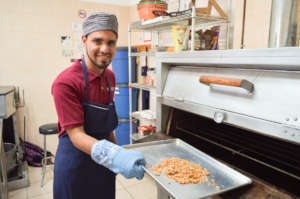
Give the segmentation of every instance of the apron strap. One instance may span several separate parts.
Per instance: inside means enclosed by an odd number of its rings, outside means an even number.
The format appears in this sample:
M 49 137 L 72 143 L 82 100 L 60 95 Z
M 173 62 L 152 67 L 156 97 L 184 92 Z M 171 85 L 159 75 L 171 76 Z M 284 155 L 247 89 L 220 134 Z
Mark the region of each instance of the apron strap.
M 87 99 L 89 98 L 88 93 L 88 81 L 87 68 L 83 57 L 82 61 L 82 65 L 84 76 L 85 85 L 86 89 L 85 87 L 86 95 L 86 102 L 90 101 Z
M 84 76 L 85 85 L 86 89 L 85 88 L 86 94 L 86 99 L 87 103 L 89 101 L 88 98 L 88 80 L 87 69 L 84 59 L 82 59 L 82 65 Z M 106 81 L 109 91 L 109 103 L 110 105 L 113 101 L 112 99 L 111 88 L 107 75 L 105 76 Z
M 105 77 L 106 81 L 109 91 L 109 104 L 112 104 L 113 100 L 112 101 L 111 87 L 107 76 L 106 74 L 106 79 Z

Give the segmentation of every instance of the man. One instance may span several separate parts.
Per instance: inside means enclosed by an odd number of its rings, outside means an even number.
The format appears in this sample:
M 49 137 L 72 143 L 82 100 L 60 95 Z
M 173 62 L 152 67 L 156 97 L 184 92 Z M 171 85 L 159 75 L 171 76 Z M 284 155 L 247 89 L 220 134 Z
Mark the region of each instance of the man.
M 82 41 L 85 48 L 84 56 L 82 60 L 78 60 L 71 66 L 64 71 L 57 77 L 52 86 L 52 92 L 58 116 L 59 136 L 59 143 L 55 159 L 54 178 L 54 199 L 115 199 L 115 174 L 120 173 L 127 178 L 135 177 L 142 180 L 144 173 L 143 166 L 145 162 L 143 155 L 138 152 L 117 146 L 113 132 L 118 123 L 113 100 L 113 89 L 115 86 L 115 78 L 113 72 L 107 68 L 115 54 L 118 34 L 118 23 L 115 15 L 103 13 L 95 13 L 88 17 L 83 22 L 83 32 Z

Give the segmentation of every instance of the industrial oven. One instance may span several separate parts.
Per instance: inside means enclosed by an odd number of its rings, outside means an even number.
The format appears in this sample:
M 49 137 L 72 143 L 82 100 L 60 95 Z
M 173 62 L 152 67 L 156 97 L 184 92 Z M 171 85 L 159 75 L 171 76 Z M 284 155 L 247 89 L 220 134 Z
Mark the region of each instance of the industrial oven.
M 285 199 L 300 198 L 300 48 L 280 48 L 276 49 L 263 49 L 231 50 L 189 52 L 171 53 L 156 53 L 157 75 L 157 130 L 174 138 L 179 138 L 207 155 L 216 159 L 248 177 L 252 180 L 252 184 L 212 197 L 216 199 Z

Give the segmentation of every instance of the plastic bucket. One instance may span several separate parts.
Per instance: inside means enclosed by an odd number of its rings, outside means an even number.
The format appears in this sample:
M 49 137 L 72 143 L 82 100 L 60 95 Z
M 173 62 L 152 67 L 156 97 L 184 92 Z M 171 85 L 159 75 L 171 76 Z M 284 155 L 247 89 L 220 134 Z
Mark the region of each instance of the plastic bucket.
M 139 18 L 142 20 L 147 20 L 152 19 L 158 17 L 153 14 L 154 9 L 155 10 L 160 11 L 167 11 L 168 7 L 166 3 L 155 3 L 155 1 L 145 1 L 147 2 L 143 2 L 139 4 L 138 3 L 138 8 Z
M 116 110 L 118 118 L 128 119 L 129 117 L 129 90 L 128 85 L 116 85 L 115 92 L 115 102 Z M 137 97 L 138 90 L 134 88 L 132 88 L 132 112 L 136 111 Z
M 126 120 L 119 120 L 119 122 L 118 126 L 115 131 L 115 135 L 116 139 L 118 145 L 125 145 L 130 144 L 130 130 L 129 121 L 128 119 Z M 137 126 L 135 122 L 132 122 L 133 132 L 136 133 L 137 131 Z
M 116 83 L 119 84 L 127 84 L 129 83 L 129 79 L 128 56 L 128 47 L 118 47 L 115 56 L 112 61 L 112 68 L 116 78 Z M 135 82 L 135 59 L 133 56 L 131 59 L 132 81 Z M 134 48 L 131 52 L 135 52 Z

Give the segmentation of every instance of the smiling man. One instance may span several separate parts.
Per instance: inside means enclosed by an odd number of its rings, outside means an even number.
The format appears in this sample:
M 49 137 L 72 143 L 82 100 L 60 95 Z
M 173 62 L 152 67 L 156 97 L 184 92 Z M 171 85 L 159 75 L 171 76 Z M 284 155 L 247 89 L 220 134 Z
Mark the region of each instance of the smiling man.
M 54 199 L 85 199 L 83 198 L 111 199 L 115 199 L 115 174 L 119 173 L 128 178 L 133 178 L 142 179 L 144 174 L 143 166 L 145 162 L 143 155 L 135 151 L 122 148 L 117 145 L 113 131 L 117 127 L 118 121 L 113 100 L 113 93 L 115 85 L 115 77 L 112 71 L 108 67 L 112 60 L 115 54 L 118 35 L 118 23 L 115 15 L 104 13 L 95 13 L 86 18 L 83 22 L 83 33 L 82 40 L 85 50 L 83 59 L 77 61 L 58 76 L 52 86 L 52 93 L 54 100 L 58 117 L 59 137 L 59 143 L 55 159 L 54 178 Z

